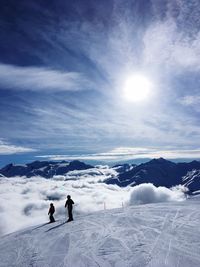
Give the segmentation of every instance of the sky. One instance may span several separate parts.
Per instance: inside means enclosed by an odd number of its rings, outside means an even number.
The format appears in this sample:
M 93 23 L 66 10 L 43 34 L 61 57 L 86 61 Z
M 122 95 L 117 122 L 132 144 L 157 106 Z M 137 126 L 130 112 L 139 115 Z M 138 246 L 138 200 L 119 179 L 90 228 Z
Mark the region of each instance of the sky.
M 198 0 L 83 0 L 45 0 L 24 1 L 2 0 L 0 13 L 0 166 L 12 162 L 23 162 L 48 159 L 75 159 L 105 161 L 113 161 L 159 157 L 171 159 L 200 159 L 200 154 L 200 88 L 200 4 Z M 139 101 L 134 101 L 135 94 L 130 95 L 129 99 L 125 98 L 124 89 L 129 78 L 139 74 L 151 84 L 149 94 Z

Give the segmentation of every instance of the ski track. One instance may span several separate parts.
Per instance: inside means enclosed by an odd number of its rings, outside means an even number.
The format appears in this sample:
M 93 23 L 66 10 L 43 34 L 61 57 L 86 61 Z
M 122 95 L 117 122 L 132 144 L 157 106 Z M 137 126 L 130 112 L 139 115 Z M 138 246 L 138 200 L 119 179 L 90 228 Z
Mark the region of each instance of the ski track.
M 62 221 L 58 221 L 53 224 L 45 224 L 35 227 L 30 228 L 2 237 L 0 241 L 0 267 L 109 267 L 189 267 L 200 266 L 200 232 L 199 228 L 200 216 L 199 207 L 200 201 L 187 201 L 183 203 L 165 203 L 134 206 L 122 209 L 108 210 L 84 216 L 77 217 L 74 222 L 68 223 Z

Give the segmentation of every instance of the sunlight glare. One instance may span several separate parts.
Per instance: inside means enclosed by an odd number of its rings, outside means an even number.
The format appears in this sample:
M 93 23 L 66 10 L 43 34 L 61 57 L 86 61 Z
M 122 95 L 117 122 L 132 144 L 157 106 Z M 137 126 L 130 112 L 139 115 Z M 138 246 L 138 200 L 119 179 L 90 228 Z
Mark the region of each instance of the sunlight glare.
M 148 78 L 141 74 L 134 74 L 129 76 L 128 76 L 125 82 L 123 90 L 123 95 L 126 101 L 134 102 L 138 102 L 146 100 L 150 93 L 152 88 L 152 84 L 150 80 Z

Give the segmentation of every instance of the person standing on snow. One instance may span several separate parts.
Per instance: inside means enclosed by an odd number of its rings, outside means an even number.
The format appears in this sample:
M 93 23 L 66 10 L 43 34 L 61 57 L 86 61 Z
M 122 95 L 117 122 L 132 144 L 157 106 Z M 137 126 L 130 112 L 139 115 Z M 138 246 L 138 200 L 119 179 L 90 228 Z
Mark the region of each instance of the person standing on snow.
M 67 206 L 68 210 L 68 217 L 69 217 L 67 221 L 68 222 L 73 221 L 73 217 L 72 212 L 74 201 L 72 200 L 70 195 L 68 195 L 67 198 L 65 205 L 65 209 Z
M 55 221 L 55 220 L 53 216 L 54 212 L 55 212 L 55 208 L 52 202 L 50 205 L 50 206 L 48 214 L 49 215 L 50 223 L 56 222 Z

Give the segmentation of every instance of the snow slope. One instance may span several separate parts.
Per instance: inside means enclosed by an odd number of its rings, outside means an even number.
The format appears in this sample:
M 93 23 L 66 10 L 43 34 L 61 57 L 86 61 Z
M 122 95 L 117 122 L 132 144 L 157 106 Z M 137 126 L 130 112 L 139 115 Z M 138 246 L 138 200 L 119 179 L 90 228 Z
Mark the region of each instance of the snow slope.
M 0 241 L 0 267 L 9 267 L 56 267 L 66 266 L 73 267 L 132 267 L 166 267 L 191 267 L 200 266 L 200 209 L 199 211 L 200 197 L 193 200 L 179 202 L 142 205 L 133 206 L 126 208 L 109 210 L 98 212 L 84 216 L 76 217 L 74 222 L 68 224 L 61 220 L 53 224 L 45 224 L 30 228 L 14 233 L 2 237 Z

